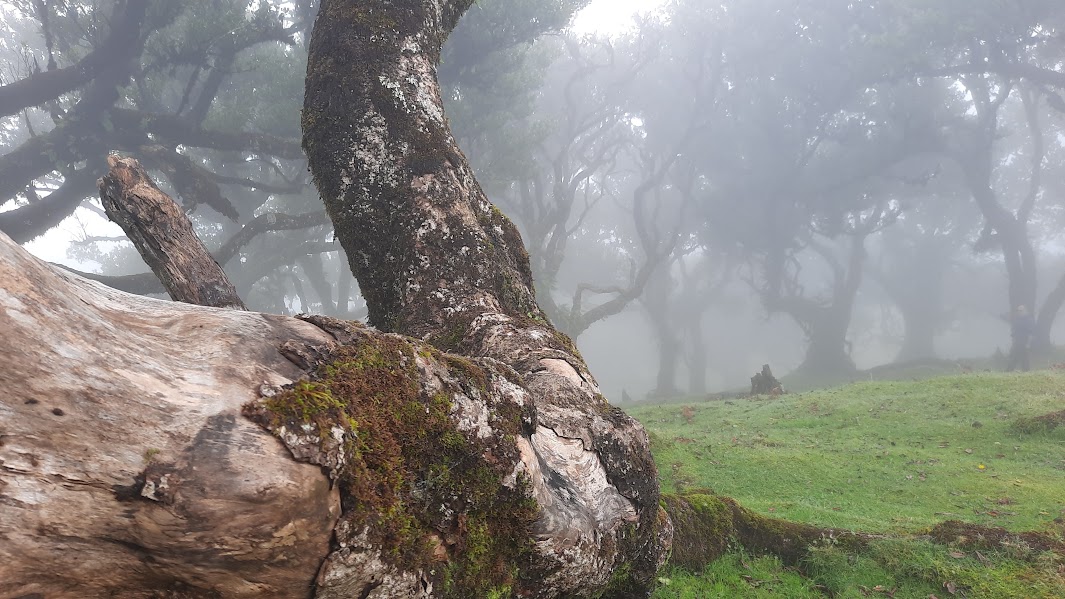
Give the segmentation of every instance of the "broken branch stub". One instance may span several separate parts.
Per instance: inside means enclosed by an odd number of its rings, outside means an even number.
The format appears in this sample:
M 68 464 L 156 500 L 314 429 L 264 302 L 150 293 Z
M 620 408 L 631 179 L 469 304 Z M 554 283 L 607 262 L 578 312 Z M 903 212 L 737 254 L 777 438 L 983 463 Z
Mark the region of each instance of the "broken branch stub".
M 155 185 L 136 159 L 108 156 L 110 171 L 98 183 L 104 209 L 108 217 L 122 228 L 145 261 L 162 283 L 172 298 L 177 301 L 205 306 L 247 310 L 225 273 L 195 234 L 190 221 L 178 205 Z

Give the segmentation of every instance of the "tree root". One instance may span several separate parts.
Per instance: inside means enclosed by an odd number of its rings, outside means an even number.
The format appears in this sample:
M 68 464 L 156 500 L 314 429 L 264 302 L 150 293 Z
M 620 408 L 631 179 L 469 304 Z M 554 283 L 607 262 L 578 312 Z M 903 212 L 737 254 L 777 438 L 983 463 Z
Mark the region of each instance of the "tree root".
M 829 545 L 858 553 L 867 548 L 870 542 L 887 536 L 821 527 L 766 517 L 741 506 L 733 499 L 716 495 L 709 491 L 698 491 L 677 495 L 662 495 L 662 505 L 674 523 L 674 539 L 669 564 L 697 573 L 731 549 L 742 549 L 751 553 L 776 556 L 785 564 L 804 570 L 804 559 L 815 547 Z M 1015 533 L 996 527 L 988 527 L 952 520 L 936 525 L 924 537 L 938 544 L 977 549 L 1023 548 L 1034 553 L 1051 552 L 1065 557 L 1065 541 L 1050 533 L 1036 531 Z
M 695 492 L 682 495 L 663 495 L 662 504 L 674 523 L 674 538 L 670 564 L 692 570 L 699 571 L 737 545 L 753 553 L 777 555 L 787 565 L 798 565 L 811 548 L 821 544 L 841 545 L 856 550 L 863 549 L 868 541 L 876 536 L 791 522 L 765 517 L 739 505 L 735 500 L 708 492 Z

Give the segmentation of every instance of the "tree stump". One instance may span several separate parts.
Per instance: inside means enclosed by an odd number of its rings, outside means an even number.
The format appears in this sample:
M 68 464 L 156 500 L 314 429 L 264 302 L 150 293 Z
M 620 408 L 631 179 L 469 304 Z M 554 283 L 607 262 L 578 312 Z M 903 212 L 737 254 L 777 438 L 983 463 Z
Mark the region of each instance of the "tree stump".
M 772 373 L 769 364 L 765 364 L 760 372 L 751 377 L 751 396 L 764 395 L 775 396 L 783 394 L 783 388 L 780 382 L 776 379 Z

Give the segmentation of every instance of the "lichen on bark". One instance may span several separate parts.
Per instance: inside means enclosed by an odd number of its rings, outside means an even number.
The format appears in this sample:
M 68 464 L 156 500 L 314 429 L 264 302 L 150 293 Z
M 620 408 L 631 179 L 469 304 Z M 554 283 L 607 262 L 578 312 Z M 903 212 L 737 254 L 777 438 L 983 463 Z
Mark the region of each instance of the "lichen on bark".
M 517 371 L 514 381 L 526 394 L 533 425 L 515 440 L 538 512 L 530 532 L 534 555 L 523 571 L 540 579 L 535 586 L 522 586 L 520 573 L 514 594 L 594 596 L 622 586 L 647 592 L 667 551 L 670 527 L 659 511 L 656 472 L 645 431 L 639 424 L 607 403 L 572 342 L 553 328 L 536 303 L 527 252 L 513 223 L 489 202 L 448 128 L 436 77 L 441 45 L 471 1 L 426 0 L 398 3 L 381 0 L 323 0 L 311 39 L 303 117 L 304 143 L 312 173 L 368 304 L 371 324 L 384 331 L 408 335 L 464 357 L 491 360 Z M 631 583 L 617 586 L 616 570 Z

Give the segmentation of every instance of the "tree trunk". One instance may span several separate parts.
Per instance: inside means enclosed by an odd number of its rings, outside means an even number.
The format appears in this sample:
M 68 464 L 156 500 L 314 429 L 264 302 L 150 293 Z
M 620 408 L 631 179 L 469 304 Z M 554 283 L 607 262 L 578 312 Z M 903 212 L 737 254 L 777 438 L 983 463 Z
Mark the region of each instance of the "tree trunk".
M 937 310 L 932 312 L 929 305 L 918 304 L 916 297 L 914 301 L 908 304 L 897 303 L 904 321 L 904 336 L 902 348 L 896 358 L 896 362 L 906 362 L 932 359 L 936 359 L 935 342 L 935 336 L 939 325 L 938 310 L 938 303 L 933 305 Z
M 649 396 L 659 398 L 675 397 L 680 394 L 677 385 L 677 376 L 680 357 L 681 340 L 674 326 L 673 320 L 676 304 L 673 297 L 674 280 L 668 268 L 662 268 L 655 273 L 643 295 L 642 303 L 655 336 L 658 353 L 658 364 L 655 388 L 650 391 Z
M 537 582 L 516 583 L 520 592 L 538 595 L 593 594 L 605 588 L 615 570 L 628 570 L 633 585 L 647 587 L 664 555 L 658 536 L 662 532 L 654 467 L 644 428 L 619 410 L 610 407 L 569 338 L 554 329 L 535 302 L 529 260 L 517 229 L 485 196 L 450 131 L 443 110 L 436 74 L 441 45 L 472 0 L 421 0 L 399 4 L 383 0 L 323 0 L 310 43 L 307 88 L 303 113 L 304 143 L 314 178 L 368 305 L 371 325 L 429 341 L 442 350 L 492 359 L 514 368 L 523 380 L 536 414 L 536 427 L 518 439 L 526 469 L 536 473 L 530 488 L 541 509 L 531 529 L 536 541 L 534 564 L 517 566 Z M 589 494 L 590 481 L 604 482 Z
M 987 222 L 995 232 L 997 240 L 1001 247 L 1007 272 L 1009 308 L 1011 314 L 1021 306 L 1025 306 L 1032 314 L 1035 309 L 1037 286 L 1036 254 L 1027 233 L 1027 223 L 1019 221 L 1016 216 L 1002 206 L 990 184 L 990 173 L 985 169 L 974 170 L 971 165 L 965 165 L 969 183 L 974 198 Z
M 188 219 L 173 200 L 155 186 L 138 162 L 134 159 L 111 156 L 107 158 L 111 170 L 99 183 L 102 204 L 109 219 L 119 225 L 137 248 L 141 255 L 174 300 L 206 306 L 246 309 L 229 279 L 197 237 Z
M 857 369 L 847 349 L 846 333 L 849 325 L 850 310 L 844 311 L 847 318 L 845 322 L 842 315 L 831 313 L 840 308 L 827 309 L 822 319 L 811 323 L 808 333 L 809 342 L 804 360 L 798 370 L 815 376 L 849 374 Z
M 689 379 L 688 391 L 691 395 L 698 396 L 707 394 L 708 350 L 702 324 L 703 310 L 696 310 L 693 322 L 689 323 L 689 329 L 687 333 L 691 346 L 687 362 Z
M 0 329 L 6 341 L 0 352 L 0 382 L 6 390 L 0 406 L 0 597 L 153 597 L 171 588 L 180 596 L 308 597 L 321 561 L 328 553 L 333 526 L 339 513 L 338 496 L 319 467 L 294 461 L 285 447 L 241 414 L 242 404 L 256 399 L 258 390 L 291 382 L 303 373 L 277 350 L 284 342 L 327 343 L 331 338 L 319 328 L 293 319 L 161 301 L 126 294 L 54 269 L 32 258 L 8 238 L 0 234 Z
M 1051 334 L 1054 323 L 1065 301 L 1065 276 L 1062 276 L 1055 287 L 1045 299 L 1043 304 L 1038 313 L 1035 335 L 1032 342 L 1034 348 L 1040 351 L 1049 351 L 1052 347 Z

